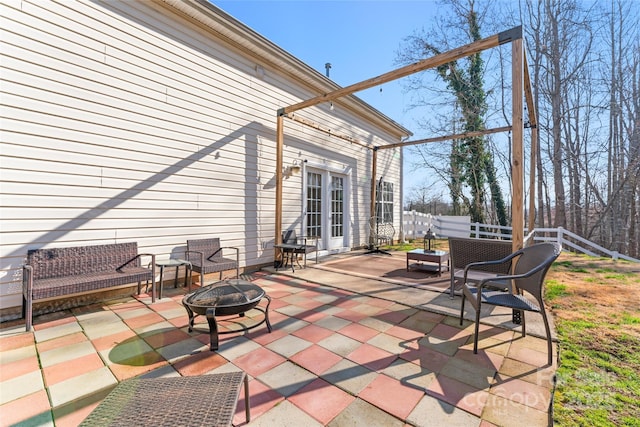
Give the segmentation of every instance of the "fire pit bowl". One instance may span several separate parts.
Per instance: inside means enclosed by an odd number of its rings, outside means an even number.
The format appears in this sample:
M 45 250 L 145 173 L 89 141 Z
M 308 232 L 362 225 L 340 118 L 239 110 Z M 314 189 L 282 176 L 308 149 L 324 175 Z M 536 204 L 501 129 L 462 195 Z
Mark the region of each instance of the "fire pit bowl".
M 268 310 L 271 300 L 262 288 L 250 282 L 238 279 L 229 279 L 200 288 L 192 293 L 185 295 L 182 302 L 189 316 L 189 332 L 193 332 L 194 321 L 197 315 L 205 315 L 209 324 L 210 331 L 210 346 L 212 351 L 218 350 L 218 334 L 233 333 L 238 331 L 227 331 L 219 332 L 217 327 L 216 316 L 227 316 L 238 315 L 242 318 L 248 310 L 256 309 L 264 313 L 264 319 L 256 324 L 249 326 L 242 325 L 244 330 L 255 328 L 263 323 L 267 324 L 268 331 L 271 332 L 272 328 L 268 318 Z M 268 300 L 267 306 L 263 309 L 257 306 L 264 297 Z

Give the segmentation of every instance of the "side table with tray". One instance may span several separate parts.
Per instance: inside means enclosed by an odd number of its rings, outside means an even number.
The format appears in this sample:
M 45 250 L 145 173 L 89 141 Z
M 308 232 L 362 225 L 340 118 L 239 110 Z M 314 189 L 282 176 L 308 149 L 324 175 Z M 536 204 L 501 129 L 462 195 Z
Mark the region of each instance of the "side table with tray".
M 449 271 L 449 252 L 440 250 L 415 249 L 407 252 L 407 271 L 413 268 L 414 269 L 432 272 L 437 272 L 440 277 L 443 271 Z M 419 262 L 410 264 L 411 260 Z

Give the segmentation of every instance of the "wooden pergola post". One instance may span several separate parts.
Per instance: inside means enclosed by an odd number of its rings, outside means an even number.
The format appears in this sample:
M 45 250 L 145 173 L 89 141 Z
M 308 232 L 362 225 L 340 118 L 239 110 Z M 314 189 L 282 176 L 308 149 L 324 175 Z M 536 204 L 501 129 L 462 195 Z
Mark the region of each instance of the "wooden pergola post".
M 529 204 L 528 229 L 530 234 L 535 227 L 536 211 L 535 207 L 536 193 L 536 173 L 538 146 L 538 140 L 539 136 L 537 118 L 537 113 L 532 91 L 530 77 L 528 70 L 528 63 L 526 49 L 523 54 L 524 86 L 524 90 L 528 114 L 528 124 L 531 129 L 530 160 L 529 195 Z
M 377 163 L 378 147 L 374 147 L 372 151 L 372 164 L 371 187 L 370 214 L 369 222 L 368 226 L 371 227 L 373 226 L 371 218 L 375 216 L 376 211 L 377 185 L 377 176 L 376 178 L 377 170 Z M 372 239 L 370 235 L 370 246 L 376 242 L 371 241 Z
M 524 91 L 523 84 L 523 40 L 521 37 L 512 41 L 512 128 L 513 128 L 511 169 L 512 179 L 512 244 L 514 252 L 523 247 L 524 237 L 524 196 L 523 192 L 524 180 L 524 159 L 523 140 L 524 132 L 523 109 L 523 95 Z
M 284 136 L 284 119 L 282 110 L 279 110 L 277 116 L 276 139 L 276 197 L 275 204 L 276 208 L 275 213 L 275 244 L 278 244 L 282 243 L 282 210 L 283 188 L 282 182 L 283 176 L 283 158 Z M 275 256 L 279 256 L 278 252 Z

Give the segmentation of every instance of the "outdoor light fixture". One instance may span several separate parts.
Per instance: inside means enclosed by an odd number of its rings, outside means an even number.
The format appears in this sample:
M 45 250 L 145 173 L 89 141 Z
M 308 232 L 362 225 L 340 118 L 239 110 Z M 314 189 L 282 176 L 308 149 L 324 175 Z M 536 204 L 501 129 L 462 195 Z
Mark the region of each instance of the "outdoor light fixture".
M 434 252 L 431 248 L 431 241 L 437 238 L 437 237 L 430 227 L 427 231 L 425 235 L 424 241 L 425 247 L 422 249 L 426 252 Z M 428 247 L 427 249 L 426 245 L 428 241 Z
M 290 167 L 289 168 L 292 173 L 296 173 L 300 171 L 301 167 L 299 161 L 296 159 L 294 159 Z
M 333 111 L 334 110 L 334 106 L 332 102 L 330 102 L 330 110 Z

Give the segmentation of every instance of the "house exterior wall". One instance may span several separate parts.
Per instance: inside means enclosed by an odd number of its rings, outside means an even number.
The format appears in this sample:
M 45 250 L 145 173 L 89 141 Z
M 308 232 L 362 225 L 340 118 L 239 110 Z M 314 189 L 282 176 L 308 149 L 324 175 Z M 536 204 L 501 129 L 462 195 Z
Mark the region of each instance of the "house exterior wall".
M 275 130 L 277 109 L 315 96 L 319 93 L 268 62 L 245 52 L 163 2 L 44 2 L 36 0 L 1 0 L 2 132 L 0 187 L 0 309 L 21 306 L 21 269 L 28 249 L 137 241 L 140 252 L 155 253 L 159 259 L 182 255 L 188 238 L 220 237 L 224 246 L 240 247 L 240 265 L 246 267 L 268 264 L 273 260 L 275 201 Z M 350 220 L 349 247 L 367 244 L 372 151 L 285 119 L 284 165 L 296 160 L 349 174 Z M 373 146 L 397 142 L 401 136 L 337 100 L 333 112 L 325 104 L 301 111 L 299 115 Z M 283 229 L 302 226 L 303 172 L 284 178 Z M 398 151 L 382 150 L 378 157 L 378 174 L 395 183 L 398 229 L 401 223 L 401 157 Z

